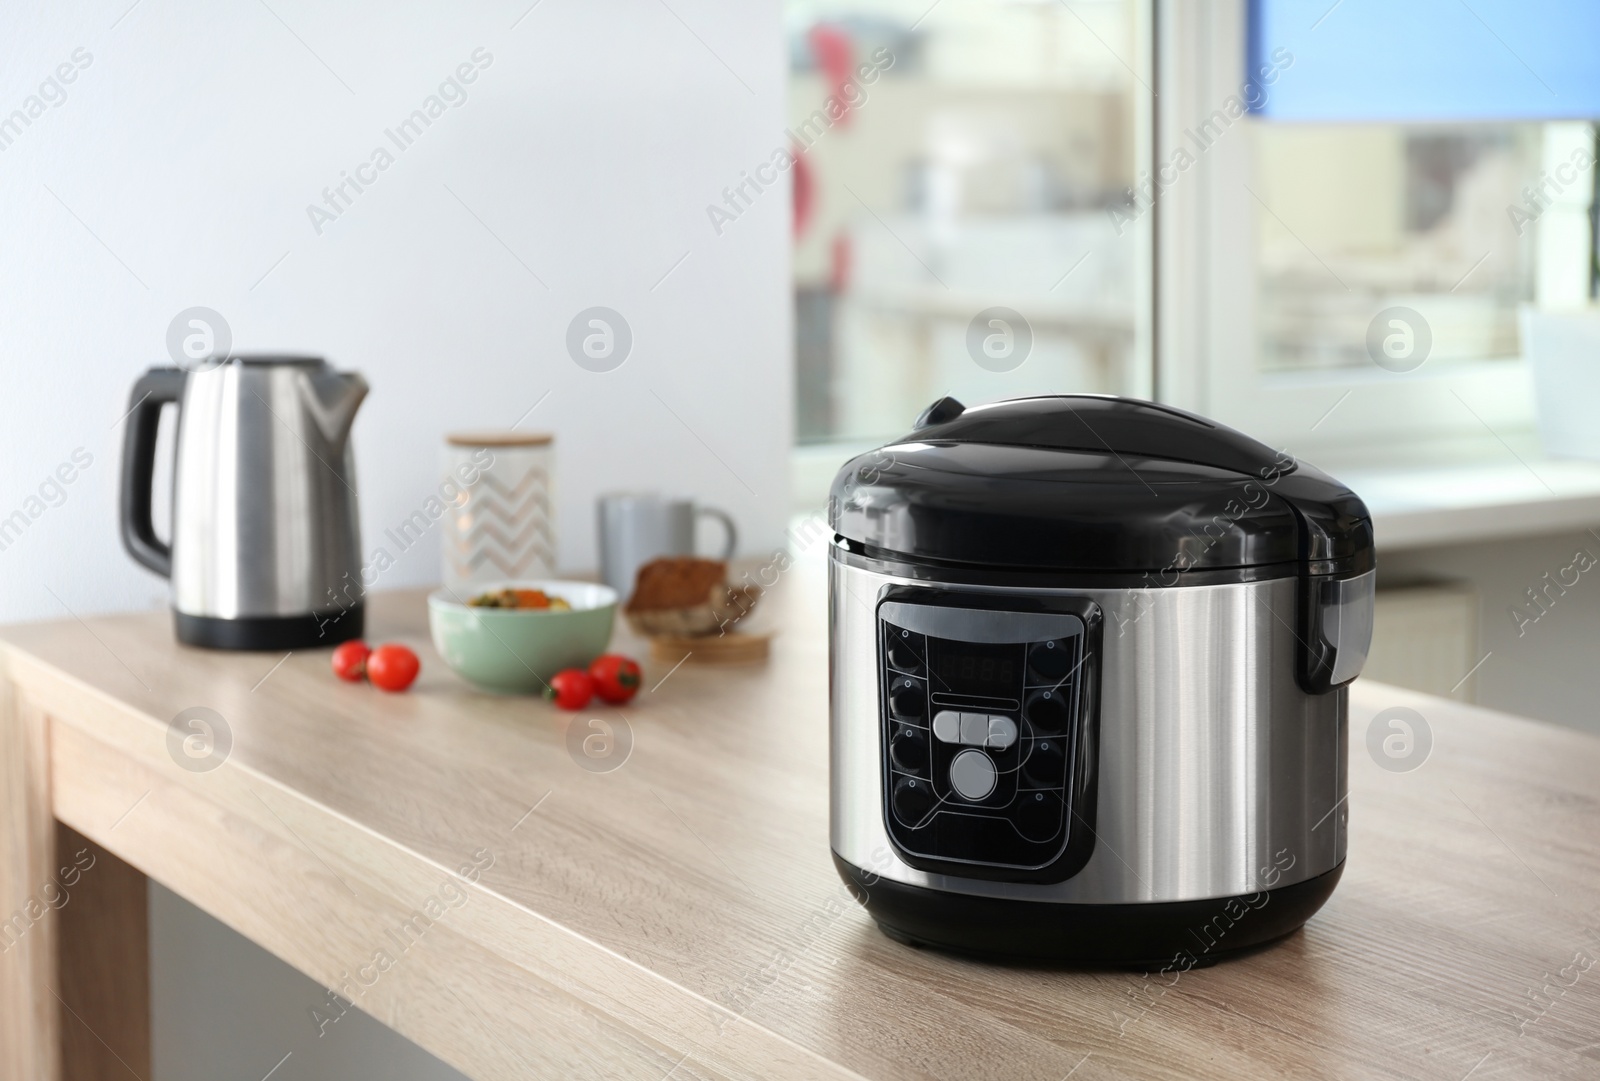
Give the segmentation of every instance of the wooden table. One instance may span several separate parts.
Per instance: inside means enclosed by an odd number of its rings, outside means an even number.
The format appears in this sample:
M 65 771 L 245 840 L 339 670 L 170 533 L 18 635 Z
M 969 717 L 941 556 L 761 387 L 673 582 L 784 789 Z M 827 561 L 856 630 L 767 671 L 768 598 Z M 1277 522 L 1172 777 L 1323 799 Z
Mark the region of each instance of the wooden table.
M 1600 742 L 1578 733 L 1371 684 L 1353 693 L 1349 868 L 1331 902 L 1299 935 L 1246 958 L 1173 976 L 997 967 L 900 946 L 880 934 L 835 879 L 827 843 L 826 633 L 820 573 L 802 565 L 765 602 L 783 629 L 765 666 L 653 668 L 636 705 L 581 713 L 632 737 L 631 755 L 612 772 L 588 772 L 569 746 L 603 734 L 536 701 L 485 697 L 461 685 L 426 648 L 424 605 L 416 592 L 374 598 L 373 638 L 405 640 L 422 650 L 425 672 L 411 692 L 397 697 L 331 679 L 325 651 L 279 656 L 180 649 L 160 613 L 10 627 L 0 639 L 0 903 L 24 916 L 0 961 L 0 1077 L 150 1078 L 144 876 L 150 876 L 467 1074 L 480 1078 L 984 1078 L 1009 1079 L 1362 1077 L 1488 1079 L 1600 1077 L 1600 923 Z M 1407 774 L 1381 770 L 1364 746 L 1369 718 L 1391 705 L 1418 709 L 1434 733 L 1430 759 Z M 217 769 L 169 744 L 169 720 L 195 706 L 218 711 L 232 746 Z

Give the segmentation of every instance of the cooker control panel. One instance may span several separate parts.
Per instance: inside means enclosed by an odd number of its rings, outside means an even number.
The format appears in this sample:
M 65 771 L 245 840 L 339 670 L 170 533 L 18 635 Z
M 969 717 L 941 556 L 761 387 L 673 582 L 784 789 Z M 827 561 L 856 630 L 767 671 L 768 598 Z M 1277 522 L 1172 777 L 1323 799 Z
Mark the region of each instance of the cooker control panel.
M 1067 857 L 1082 824 L 1074 822 L 1074 804 L 1081 801 L 1088 749 L 1084 707 L 1094 699 L 1084 691 L 1094 672 L 1090 630 L 1098 628 L 1098 610 L 1082 600 L 1056 611 L 1015 611 L 890 599 L 879 605 L 881 711 L 886 830 L 904 859 L 925 870 L 987 878 L 1026 881 L 1058 881 L 1077 869 Z

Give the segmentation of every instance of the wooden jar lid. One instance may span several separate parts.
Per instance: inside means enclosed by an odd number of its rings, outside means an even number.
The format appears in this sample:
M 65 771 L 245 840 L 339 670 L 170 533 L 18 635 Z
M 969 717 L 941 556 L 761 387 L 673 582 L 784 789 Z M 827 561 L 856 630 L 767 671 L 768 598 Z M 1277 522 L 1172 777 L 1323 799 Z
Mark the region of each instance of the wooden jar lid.
M 446 435 L 447 445 L 459 447 L 523 447 L 544 446 L 552 443 L 554 436 L 550 433 L 538 432 L 521 432 L 505 430 L 477 432 L 451 433 Z

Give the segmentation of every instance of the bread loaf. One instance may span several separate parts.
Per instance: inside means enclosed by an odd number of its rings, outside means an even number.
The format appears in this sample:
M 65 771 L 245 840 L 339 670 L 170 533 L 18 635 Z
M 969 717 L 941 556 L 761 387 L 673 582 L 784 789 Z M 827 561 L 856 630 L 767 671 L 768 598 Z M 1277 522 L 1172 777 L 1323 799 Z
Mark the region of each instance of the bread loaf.
M 721 561 L 684 557 L 664 557 L 642 565 L 637 573 L 634 589 L 624 611 L 631 613 L 688 608 L 707 604 L 716 588 L 722 586 L 726 578 L 726 564 Z
M 636 632 L 646 635 L 700 636 L 728 633 L 733 625 L 748 615 L 761 595 L 761 589 L 753 585 L 729 587 L 726 582 L 726 564 L 719 561 L 679 557 L 660 558 L 641 567 L 637 575 L 633 594 L 623 612 Z

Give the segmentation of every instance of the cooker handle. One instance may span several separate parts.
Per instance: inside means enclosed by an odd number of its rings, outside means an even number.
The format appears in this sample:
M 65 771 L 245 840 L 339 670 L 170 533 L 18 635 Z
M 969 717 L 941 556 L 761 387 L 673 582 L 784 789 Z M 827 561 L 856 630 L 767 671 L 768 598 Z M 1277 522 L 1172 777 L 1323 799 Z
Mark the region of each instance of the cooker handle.
M 1375 569 L 1358 575 L 1342 578 L 1330 575 L 1306 576 L 1301 581 L 1297 682 L 1309 694 L 1322 694 L 1351 682 L 1360 674 L 1369 651 L 1373 627 L 1375 596 Z
M 959 400 L 946 395 L 933 403 L 922 412 L 913 424 L 913 430 L 916 431 L 950 421 L 964 413 L 966 408 Z

